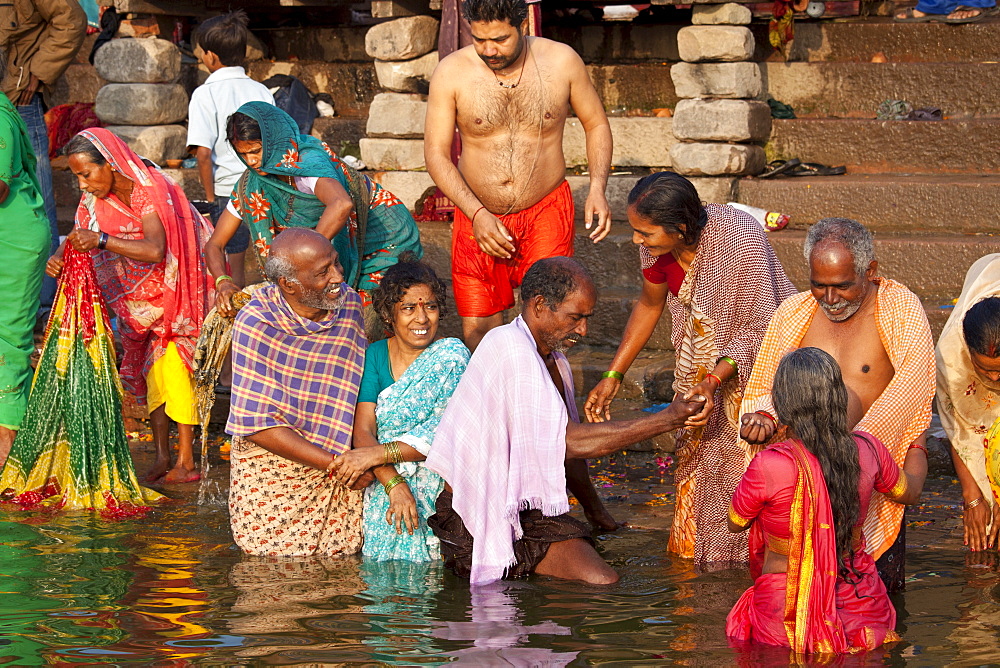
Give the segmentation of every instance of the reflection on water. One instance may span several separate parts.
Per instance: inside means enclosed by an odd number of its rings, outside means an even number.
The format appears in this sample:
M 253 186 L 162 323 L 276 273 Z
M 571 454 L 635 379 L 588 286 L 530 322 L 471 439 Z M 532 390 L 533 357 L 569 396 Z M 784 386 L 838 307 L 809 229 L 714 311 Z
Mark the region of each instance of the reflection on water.
M 600 550 L 623 575 L 621 584 L 606 589 L 539 578 L 472 590 L 436 564 L 370 563 L 357 558 L 277 559 L 243 557 L 231 544 L 225 510 L 184 503 L 158 508 L 142 521 L 111 523 L 87 514 L 65 514 L 47 518 L 0 513 L 0 663 L 27 665 L 90 663 L 179 665 L 196 664 L 343 664 L 511 666 L 622 665 L 769 665 L 788 662 L 787 652 L 730 649 L 723 635 L 725 615 L 750 581 L 738 570 L 699 574 L 665 556 L 667 518 L 662 503 L 647 503 L 664 492 L 631 482 L 629 501 L 613 508 L 634 527 L 599 539 Z M 1000 582 L 997 559 L 967 556 L 962 549 L 957 490 L 949 481 L 932 481 L 928 503 L 911 518 L 908 592 L 895 598 L 904 642 L 883 651 L 837 663 L 845 665 L 974 665 L 1000 662 L 996 631 L 1000 625 Z

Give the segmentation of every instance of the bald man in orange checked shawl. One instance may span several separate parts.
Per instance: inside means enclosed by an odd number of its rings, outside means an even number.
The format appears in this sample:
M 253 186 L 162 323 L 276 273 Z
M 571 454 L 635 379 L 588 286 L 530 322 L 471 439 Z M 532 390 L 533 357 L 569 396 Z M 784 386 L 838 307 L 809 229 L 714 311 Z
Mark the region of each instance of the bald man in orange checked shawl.
M 783 355 L 791 350 L 812 345 L 829 353 L 838 361 L 849 396 L 848 418 L 854 429 L 870 433 L 884 444 L 900 466 L 914 448 L 925 449 L 924 432 L 929 425 L 935 388 L 934 344 L 924 310 L 917 296 L 898 282 L 878 276 L 872 235 L 863 225 L 850 219 L 830 218 L 821 220 L 809 230 L 804 251 L 810 266 L 810 290 L 789 298 L 776 310 L 763 341 L 741 405 L 741 433 L 748 461 L 780 432 L 770 396 L 772 379 Z M 905 529 L 902 506 L 877 493 L 873 498 L 863 528 L 867 550 L 876 557 L 878 570 L 890 594 L 904 588 Z

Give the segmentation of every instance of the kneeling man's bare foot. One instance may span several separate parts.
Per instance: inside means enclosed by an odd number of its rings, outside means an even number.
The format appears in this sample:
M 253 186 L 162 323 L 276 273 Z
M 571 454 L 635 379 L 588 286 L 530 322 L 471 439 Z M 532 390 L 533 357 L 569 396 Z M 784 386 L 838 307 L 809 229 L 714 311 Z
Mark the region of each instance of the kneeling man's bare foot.
M 585 516 L 594 529 L 605 532 L 611 532 L 615 531 L 623 525 L 616 521 L 602 504 L 598 508 L 590 509 L 585 509 Z
M 13 444 L 14 439 L 17 433 L 16 431 L 5 427 L 0 427 L 0 468 L 3 467 L 7 459 Z
M 196 482 L 200 480 L 200 472 L 195 468 L 188 468 L 179 464 L 164 475 L 163 483 L 168 484 L 179 484 Z

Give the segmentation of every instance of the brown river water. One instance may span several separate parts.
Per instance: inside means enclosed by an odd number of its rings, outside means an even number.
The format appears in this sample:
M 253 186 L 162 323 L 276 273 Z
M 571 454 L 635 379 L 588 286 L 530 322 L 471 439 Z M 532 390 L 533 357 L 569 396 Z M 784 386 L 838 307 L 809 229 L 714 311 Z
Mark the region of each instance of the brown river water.
M 782 665 L 790 662 L 786 651 L 739 653 L 728 646 L 723 632 L 726 613 L 750 582 L 744 570 L 699 573 L 665 554 L 673 490 L 667 463 L 650 454 L 632 453 L 594 463 L 595 480 L 614 515 L 628 527 L 597 537 L 599 551 L 623 575 L 620 584 L 604 588 L 535 577 L 475 591 L 436 564 L 369 563 L 357 558 L 264 560 L 244 558 L 232 543 L 222 499 L 229 468 L 217 465 L 210 476 L 216 484 L 214 504 L 197 505 L 197 484 L 166 490 L 177 502 L 155 509 L 142 520 L 113 522 L 88 513 L 65 513 L 51 517 L 0 512 L 0 665 L 398 665 L 539 666 Z M 949 477 L 929 479 L 923 504 L 907 512 L 907 591 L 894 598 L 903 642 L 882 650 L 837 661 L 834 665 L 1000 665 L 1000 577 L 998 560 L 969 554 L 962 545 L 959 486 Z

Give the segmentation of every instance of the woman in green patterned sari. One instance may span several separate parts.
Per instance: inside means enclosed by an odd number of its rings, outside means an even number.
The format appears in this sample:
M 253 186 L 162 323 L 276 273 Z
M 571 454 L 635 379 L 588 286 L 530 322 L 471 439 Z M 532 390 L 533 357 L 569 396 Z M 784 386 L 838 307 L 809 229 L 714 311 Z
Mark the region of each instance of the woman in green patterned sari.
M 36 174 L 36 161 L 25 124 L 6 95 L 0 92 L 0 223 L 5 233 L 0 236 L 0 285 L 4 286 L 3 299 L 0 303 L 0 469 L 6 459 L 25 412 L 30 386 L 30 371 L 29 358 L 34 349 L 33 333 L 42 279 L 50 245 L 51 235 Z M 0 80 L 4 76 L 6 69 L 5 53 L 0 49 Z
M 369 292 L 378 284 L 385 269 L 394 264 L 403 252 L 412 251 L 420 258 L 422 252 L 416 223 L 404 204 L 388 191 L 347 165 L 324 143 L 310 135 L 300 135 L 293 119 L 277 107 L 261 102 L 249 102 L 231 116 L 227 125 L 227 135 L 237 153 L 248 167 L 235 188 L 227 209 L 221 216 L 205 251 L 207 266 L 217 282 L 219 310 L 229 316 L 233 310 L 229 299 L 239 288 L 226 273 L 224 245 L 237 230 L 241 219 L 248 224 L 258 261 L 263 264 L 274 236 L 287 227 L 309 227 L 331 239 L 343 266 L 346 281 L 360 292 L 366 306 L 370 304 Z

